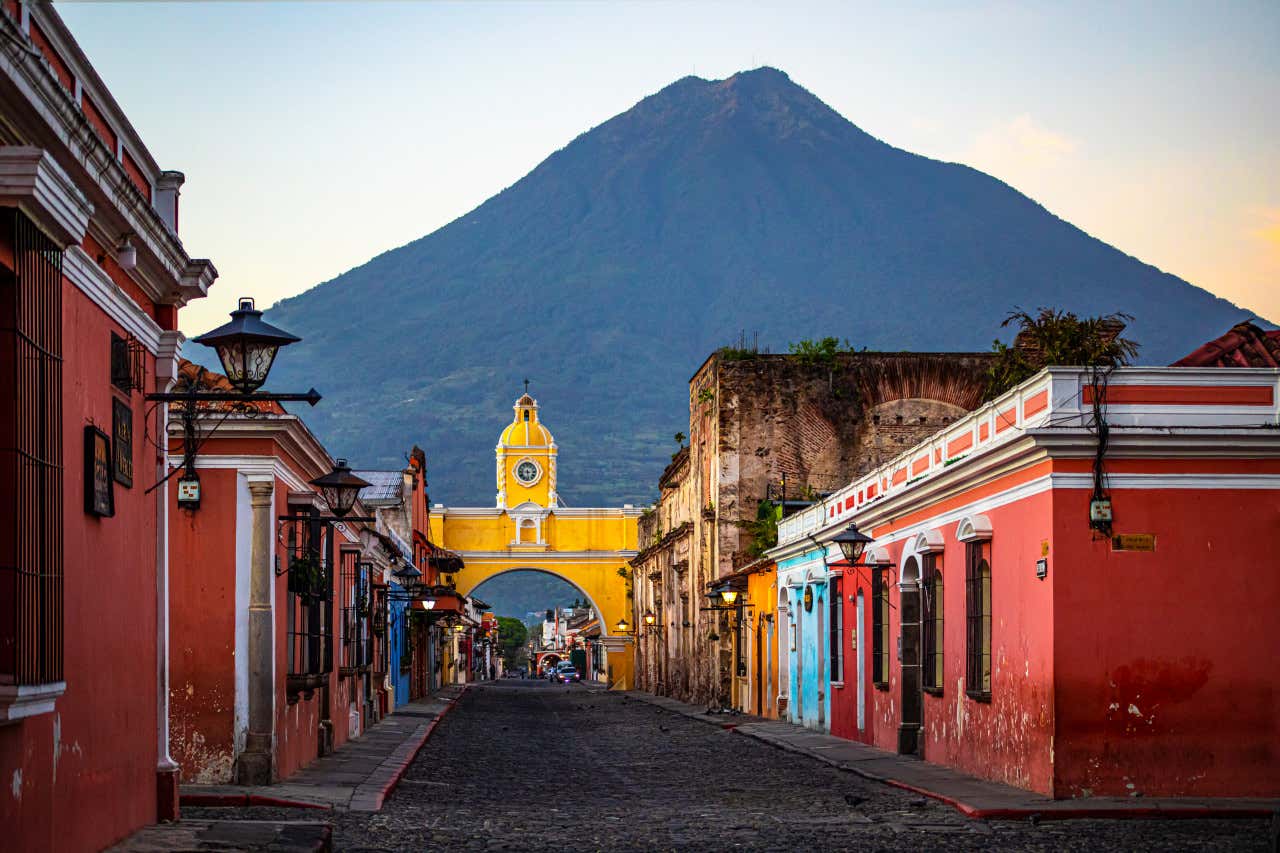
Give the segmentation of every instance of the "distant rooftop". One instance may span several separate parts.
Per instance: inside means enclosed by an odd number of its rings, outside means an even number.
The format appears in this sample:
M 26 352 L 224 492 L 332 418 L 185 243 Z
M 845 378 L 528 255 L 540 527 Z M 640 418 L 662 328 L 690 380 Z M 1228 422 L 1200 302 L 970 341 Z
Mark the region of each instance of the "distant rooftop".
M 355 474 L 369 482 L 369 486 L 362 488 L 359 494 L 359 500 L 367 505 L 390 504 L 398 503 L 402 500 L 403 472 L 399 471 L 356 471 Z

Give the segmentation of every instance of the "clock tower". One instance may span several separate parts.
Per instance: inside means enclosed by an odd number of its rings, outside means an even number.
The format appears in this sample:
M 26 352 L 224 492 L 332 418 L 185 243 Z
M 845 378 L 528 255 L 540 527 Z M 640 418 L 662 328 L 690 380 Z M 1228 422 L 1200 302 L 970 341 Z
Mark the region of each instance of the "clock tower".
M 520 508 L 549 510 L 557 506 L 556 468 L 557 446 L 550 432 L 540 421 L 538 402 L 526 392 L 514 404 L 514 420 L 502 433 L 496 448 L 497 508 L 510 510 Z

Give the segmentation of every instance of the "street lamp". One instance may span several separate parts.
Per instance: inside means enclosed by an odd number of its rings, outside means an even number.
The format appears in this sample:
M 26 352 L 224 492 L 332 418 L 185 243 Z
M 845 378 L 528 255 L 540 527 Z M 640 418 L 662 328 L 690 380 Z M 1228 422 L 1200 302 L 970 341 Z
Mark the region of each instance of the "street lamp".
M 721 590 L 720 594 L 725 604 L 730 606 L 734 605 L 738 597 L 739 593 L 737 590 L 727 587 Z
M 369 482 L 353 474 L 345 459 L 339 458 L 331 473 L 312 479 L 309 483 L 320 489 L 322 496 L 333 514 L 339 518 L 345 517 L 351 510 L 361 489 L 370 485 Z
M 652 627 L 656 621 L 656 616 L 652 610 L 646 610 L 642 617 L 644 622 L 647 627 Z
M 632 634 L 630 625 L 624 617 L 619 620 L 614 627 L 616 632 L 620 634 Z
M 262 311 L 256 310 L 253 298 L 240 298 L 238 310 L 231 312 L 231 321 L 212 331 L 195 338 L 195 342 L 208 346 L 216 351 L 228 379 L 237 390 L 244 394 L 252 393 L 264 384 L 280 347 L 298 342 L 300 338 L 262 321 Z
M 296 342 L 301 339 L 263 321 L 251 298 L 242 298 L 230 322 L 194 340 L 212 347 L 218 355 L 233 391 L 200 390 L 203 366 L 183 391 L 147 393 L 144 398 L 151 402 L 182 403 L 183 447 L 183 463 L 146 491 L 152 491 L 181 471 L 177 499 L 179 506 L 188 509 L 198 509 L 201 495 L 200 483 L 196 468 L 196 457 L 202 439 L 197 428 L 198 402 L 222 403 L 305 402 L 313 406 L 322 398 L 314 388 L 305 393 L 264 393 L 257 390 L 264 384 L 280 347 Z M 204 437 L 217 429 L 216 423 Z
M 860 532 L 855 522 L 851 523 L 846 529 L 831 540 L 837 544 L 846 560 L 852 565 L 859 565 L 863 554 L 868 544 L 872 542 L 872 538 Z

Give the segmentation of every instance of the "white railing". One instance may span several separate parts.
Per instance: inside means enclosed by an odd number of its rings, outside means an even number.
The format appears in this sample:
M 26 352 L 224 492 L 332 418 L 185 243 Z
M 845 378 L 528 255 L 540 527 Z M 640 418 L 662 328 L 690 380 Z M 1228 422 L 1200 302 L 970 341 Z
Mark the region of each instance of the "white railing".
M 1090 421 L 1092 392 L 1088 372 L 1081 368 L 1051 367 L 845 486 L 821 502 L 779 522 L 778 543 L 782 546 L 850 517 L 869 504 L 916 487 L 963 460 L 985 454 L 1032 429 L 1045 427 L 1084 428 Z M 1122 368 L 1113 372 L 1108 381 L 1107 414 L 1110 424 L 1127 427 L 1251 427 L 1280 425 L 1280 368 Z

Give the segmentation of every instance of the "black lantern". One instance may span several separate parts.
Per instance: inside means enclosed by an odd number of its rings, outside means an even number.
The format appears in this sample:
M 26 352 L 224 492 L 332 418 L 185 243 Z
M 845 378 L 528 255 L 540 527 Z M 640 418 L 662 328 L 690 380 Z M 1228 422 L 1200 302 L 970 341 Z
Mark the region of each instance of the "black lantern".
M 626 634 L 630 633 L 630 626 L 626 619 L 622 617 L 615 626 L 616 631 L 621 634 Z
M 345 517 L 351 510 L 361 489 L 370 485 L 367 481 L 353 474 L 345 459 L 340 458 L 330 473 L 312 480 L 310 484 L 320 489 L 322 496 L 333 514 L 340 518 Z
M 656 621 L 656 616 L 652 610 L 646 610 L 643 616 L 643 620 L 646 626 L 653 626 Z
M 832 540 L 838 545 L 843 555 L 848 562 L 855 565 L 859 564 L 867 545 L 873 541 L 870 537 L 860 532 L 856 523 L 852 523 Z
M 236 389 L 245 394 L 253 393 L 264 384 L 279 348 L 301 339 L 263 321 L 261 311 L 256 310 L 253 298 L 241 298 L 237 311 L 231 312 L 231 322 L 194 339 L 199 343 L 215 349 L 228 379 Z

